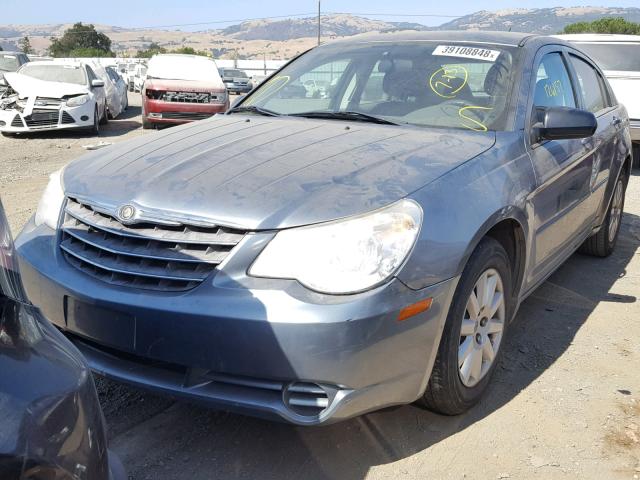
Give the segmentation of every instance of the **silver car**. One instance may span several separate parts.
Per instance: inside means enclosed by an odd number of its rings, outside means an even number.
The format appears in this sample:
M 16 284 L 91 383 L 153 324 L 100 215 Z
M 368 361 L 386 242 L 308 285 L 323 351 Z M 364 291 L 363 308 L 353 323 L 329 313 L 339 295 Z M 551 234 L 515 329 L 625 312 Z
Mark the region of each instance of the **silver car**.
M 37 212 L 17 240 L 28 295 L 85 355 L 94 371 L 117 380 L 224 409 L 306 425 L 329 423 L 391 405 L 417 402 L 444 414 L 458 414 L 475 405 L 488 385 L 520 303 L 576 250 L 605 258 L 615 248 L 631 166 L 629 120 L 600 71 L 578 48 L 555 38 L 512 33 L 471 32 L 385 33 L 333 42 L 307 52 L 278 71 L 224 115 L 116 145 L 88 154 L 52 176 Z M 292 95 L 290 89 L 312 78 L 333 86 L 320 98 Z

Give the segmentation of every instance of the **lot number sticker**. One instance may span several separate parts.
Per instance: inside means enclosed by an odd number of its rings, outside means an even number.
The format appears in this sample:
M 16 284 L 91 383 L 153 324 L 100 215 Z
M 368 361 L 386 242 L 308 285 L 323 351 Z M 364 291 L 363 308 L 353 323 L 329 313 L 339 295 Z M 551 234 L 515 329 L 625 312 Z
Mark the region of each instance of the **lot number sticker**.
M 441 56 L 445 56 L 475 59 L 493 62 L 497 59 L 501 52 L 500 51 L 474 47 L 439 45 L 433 51 L 432 55 Z

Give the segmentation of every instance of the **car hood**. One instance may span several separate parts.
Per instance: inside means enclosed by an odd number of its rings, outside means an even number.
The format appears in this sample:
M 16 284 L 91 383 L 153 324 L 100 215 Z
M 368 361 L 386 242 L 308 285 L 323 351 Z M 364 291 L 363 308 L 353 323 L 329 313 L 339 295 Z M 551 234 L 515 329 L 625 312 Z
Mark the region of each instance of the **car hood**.
M 61 98 L 65 96 L 84 94 L 90 92 L 87 86 L 73 84 L 60 82 L 52 82 L 39 80 L 28 76 L 17 73 L 5 73 L 5 80 L 18 94 L 20 98 L 24 98 L 34 96 L 39 96 L 53 98 Z
M 168 91 L 193 92 L 199 93 L 224 91 L 225 88 L 221 81 L 200 81 L 178 80 L 170 80 L 147 77 L 145 85 L 146 89 L 152 89 Z
M 605 74 L 616 96 L 618 101 L 626 107 L 630 118 L 635 119 L 640 119 L 640 97 L 637 96 L 640 89 L 640 72 L 610 71 L 606 71 Z
M 297 118 L 234 115 L 222 115 L 92 152 L 69 165 L 62 176 L 66 195 L 104 207 L 114 213 L 121 205 L 132 204 L 147 214 L 153 212 L 178 219 L 187 217 L 198 221 L 249 229 L 276 229 L 321 222 L 374 210 L 398 200 L 429 183 L 464 162 L 491 148 L 495 141 L 495 133 L 444 129 L 431 129 Z

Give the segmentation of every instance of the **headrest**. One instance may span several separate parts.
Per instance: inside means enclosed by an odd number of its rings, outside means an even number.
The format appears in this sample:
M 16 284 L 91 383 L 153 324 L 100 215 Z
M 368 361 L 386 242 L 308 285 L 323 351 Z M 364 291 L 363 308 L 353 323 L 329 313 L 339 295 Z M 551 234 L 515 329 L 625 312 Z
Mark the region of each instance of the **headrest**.
M 484 90 L 489 96 L 494 96 L 501 91 L 506 91 L 509 74 L 509 68 L 504 63 L 500 61 L 491 66 L 485 77 L 484 86 Z
M 382 73 L 401 72 L 410 72 L 413 68 L 413 61 L 409 59 L 397 59 L 385 58 L 379 62 L 378 67 L 378 71 Z

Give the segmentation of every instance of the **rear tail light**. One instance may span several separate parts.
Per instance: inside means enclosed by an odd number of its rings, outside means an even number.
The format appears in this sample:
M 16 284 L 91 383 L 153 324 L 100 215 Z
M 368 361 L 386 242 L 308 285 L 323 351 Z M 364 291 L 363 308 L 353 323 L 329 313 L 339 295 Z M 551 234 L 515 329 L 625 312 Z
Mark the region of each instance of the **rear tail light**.
M 16 255 L 8 223 L 0 202 L 0 296 L 7 296 L 19 301 L 26 302 L 26 298 L 20 277 Z

